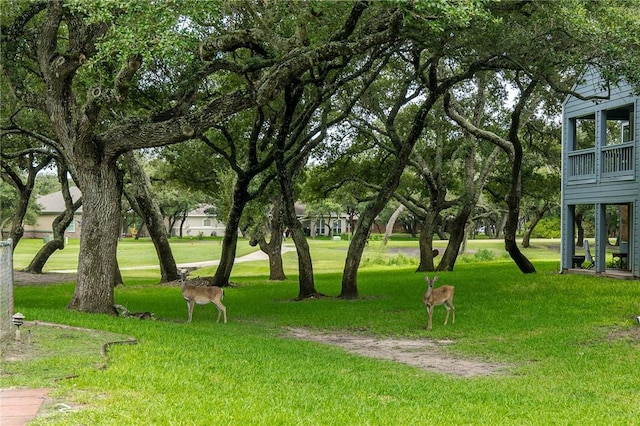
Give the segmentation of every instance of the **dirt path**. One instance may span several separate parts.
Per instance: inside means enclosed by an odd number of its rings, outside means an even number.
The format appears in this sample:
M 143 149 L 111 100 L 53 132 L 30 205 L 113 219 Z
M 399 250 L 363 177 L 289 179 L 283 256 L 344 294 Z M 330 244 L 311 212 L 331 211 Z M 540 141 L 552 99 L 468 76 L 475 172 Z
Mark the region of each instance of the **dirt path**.
M 14 271 L 14 283 L 16 286 L 39 285 L 43 285 L 56 284 L 68 282 L 75 282 L 77 279 L 77 274 L 73 273 L 50 273 L 34 274 L 18 271 Z
M 505 373 L 508 366 L 455 356 L 442 349 L 455 342 L 448 340 L 413 339 L 378 339 L 370 337 L 337 333 L 326 334 L 299 328 L 288 328 L 288 336 L 299 339 L 313 341 L 338 346 L 351 353 L 381 359 L 389 360 L 402 363 L 433 372 L 464 377 L 484 376 Z

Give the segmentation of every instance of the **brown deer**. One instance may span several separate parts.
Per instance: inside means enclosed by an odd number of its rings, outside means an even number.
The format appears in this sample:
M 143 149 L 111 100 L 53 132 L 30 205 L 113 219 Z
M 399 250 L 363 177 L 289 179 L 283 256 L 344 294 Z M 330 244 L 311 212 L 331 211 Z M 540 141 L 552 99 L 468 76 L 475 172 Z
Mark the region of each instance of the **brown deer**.
M 218 323 L 222 314 L 224 317 L 224 323 L 227 323 L 226 308 L 221 302 L 224 297 L 224 292 L 222 288 L 215 286 L 198 286 L 186 283 L 186 278 L 189 273 L 188 270 L 183 269 L 178 271 L 180 275 L 182 295 L 187 302 L 188 310 L 188 322 L 192 322 L 192 317 L 193 309 L 195 304 L 204 305 L 212 302 L 218 309 L 218 316 L 217 321 Z M 188 281 L 198 283 L 204 282 L 206 280 L 197 278 Z
M 453 316 L 452 323 L 455 324 L 455 307 L 453 303 L 455 288 L 454 286 L 444 285 L 434 289 L 433 286 L 439 277 L 435 276 L 432 280 L 427 276 L 425 276 L 424 280 L 428 283 L 428 287 L 423 296 L 423 302 L 427 311 L 428 317 L 427 331 L 432 329 L 432 317 L 435 306 L 442 305 L 446 308 L 447 312 L 444 324 L 445 326 L 448 321 L 450 311 L 453 311 Z

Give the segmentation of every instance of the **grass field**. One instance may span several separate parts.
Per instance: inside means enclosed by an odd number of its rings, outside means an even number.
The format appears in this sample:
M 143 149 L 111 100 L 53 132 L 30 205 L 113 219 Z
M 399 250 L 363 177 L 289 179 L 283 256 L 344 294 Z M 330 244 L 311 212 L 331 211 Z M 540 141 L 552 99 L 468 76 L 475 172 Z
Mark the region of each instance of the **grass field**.
M 54 348 L 27 357 L 45 344 L 46 327 L 32 326 L 30 348 L 23 347 L 21 361 L 4 362 L 0 386 L 52 386 L 54 399 L 33 425 L 123 424 L 142 425 L 250 425 L 529 424 L 639 424 L 640 412 L 638 362 L 640 358 L 640 327 L 631 317 L 640 314 L 640 282 L 575 275 L 558 275 L 558 241 L 537 241 L 526 252 L 539 272 L 523 276 L 505 256 L 501 241 L 475 240 L 453 272 L 440 273 L 440 282 L 456 286 L 456 324 L 443 326 L 444 308 L 436 307 L 433 332 L 425 331 L 426 315 L 420 299 L 425 286 L 422 274 L 416 274 L 415 241 L 392 241 L 388 250 L 372 240 L 365 254 L 358 279 L 361 299 L 349 301 L 328 298 L 299 302 L 292 301 L 297 294 L 295 252 L 284 254 L 288 281 L 269 282 L 267 261 L 236 264 L 231 280 L 239 286 L 225 290 L 229 324 L 215 324 L 216 310 L 212 305 L 195 307 L 193 323 L 187 325 L 185 304 L 176 286 L 157 285 L 157 271 L 124 270 L 125 286 L 116 289 L 116 301 L 132 311 L 152 311 L 156 317 L 155 322 L 78 313 L 64 309 L 74 291 L 73 283 L 15 288 L 16 309 L 30 319 L 70 325 L 122 336 L 92 336 L 58 333 Z M 351 354 L 336 346 L 291 337 L 291 328 L 332 334 L 382 339 L 427 339 L 450 342 L 433 350 L 453 361 L 477 360 L 504 366 L 498 373 L 468 377 L 417 368 L 402 363 Z M 339 294 L 341 274 L 348 241 L 311 240 L 317 290 L 332 297 Z M 214 259 L 220 243 L 218 241 L 173 241 L 177 262 Z M 121 244 L 120 266 L 154 265 L 154 258 L 124 254 L 154 252 L 148 241 L 127 241 Z M 110 346 L 107 360 L 100 357 L 96 339 L 118 339 L 134 336 L 138 344 Z M 25 265 L 38 244 L 30 241 L 16 251 L 15 267 Z M 74 268 L 72 255 L 49 270 Z M 239 254 L 253 250 L 245 241 L 240 242 Z M 197 272 L 211 276 L 215 266 Z M 61 413 L 55 403 L 72 407 Z M 429 350 L 419 355 L 428 359 Z

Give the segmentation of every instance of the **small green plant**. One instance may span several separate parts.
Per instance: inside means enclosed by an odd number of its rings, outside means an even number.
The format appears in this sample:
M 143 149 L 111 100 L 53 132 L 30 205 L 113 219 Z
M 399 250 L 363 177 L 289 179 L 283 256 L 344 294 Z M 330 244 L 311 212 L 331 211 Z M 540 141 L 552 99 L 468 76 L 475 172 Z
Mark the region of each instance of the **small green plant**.
M 460 258 L 463 263 L 472 263 L 489 262 L 495 260 L 496 256 L 494 251 L 488 249 L 482 248 L 473 254 L 473 256 L 469 255 L 465 255 Z

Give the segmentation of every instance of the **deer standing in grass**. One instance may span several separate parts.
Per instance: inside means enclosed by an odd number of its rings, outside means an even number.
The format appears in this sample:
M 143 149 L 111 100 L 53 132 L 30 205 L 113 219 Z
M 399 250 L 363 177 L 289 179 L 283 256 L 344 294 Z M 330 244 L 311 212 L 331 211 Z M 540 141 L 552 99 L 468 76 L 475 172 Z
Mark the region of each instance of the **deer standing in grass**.
M 218 316 L 217 321 L 218 323 L 222 314 L 224 317 L 224 323 L 227 323 L 226 308 L 221 302 L 224 296 L 224 292 L 222 288 L 215 286 L 197 286 L 186 283 L 186 276 L 190 273 L 185 269 L 179 271 L 181 282 L 181 288 L 184 299 L 187 301 L 188 311 L 188 322 L 192 322 L 192 317 L 193 309 L 195 304 L 204 305 L 212 302 L 218 309 Z M 188 280 L 195 283 L 205 281 L 202 279 L 196 279 Z
M 439 277 L 435 276 L 432 280 L 427 276 L 425 276 L 424 280 L 428 283 L 428 287 L 423 296 L 423 302 L 427 311 L 428 317 L 427 331 L 432 329 L 432 317 L 435 306 L 442 305 L 446 308 L 447 312 L 444 324 L 445 326 L 448 321 L 450 311 L 453 311 L 453 316 L 452 323 L 455 324 L 455 307 L 453 303 L 454 294 L 455 290 L 454 286 L 446 285 L 436 288 L 433 287 Z

